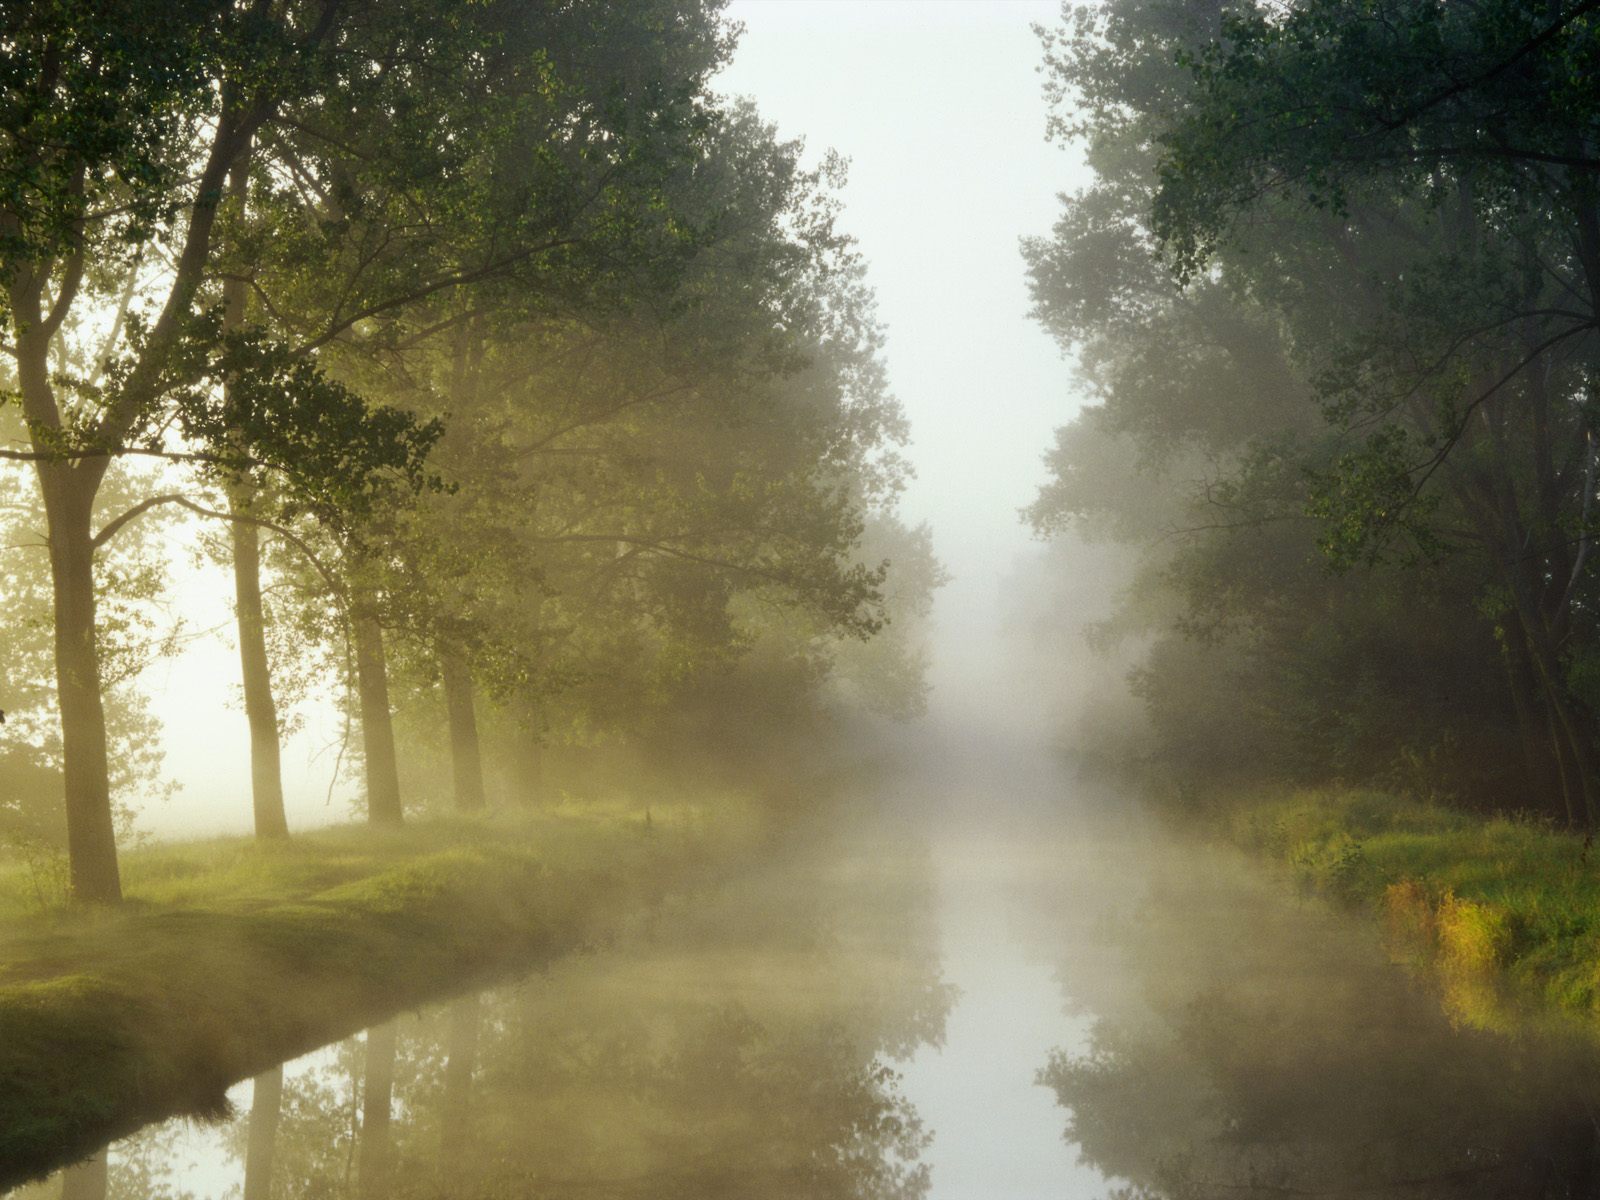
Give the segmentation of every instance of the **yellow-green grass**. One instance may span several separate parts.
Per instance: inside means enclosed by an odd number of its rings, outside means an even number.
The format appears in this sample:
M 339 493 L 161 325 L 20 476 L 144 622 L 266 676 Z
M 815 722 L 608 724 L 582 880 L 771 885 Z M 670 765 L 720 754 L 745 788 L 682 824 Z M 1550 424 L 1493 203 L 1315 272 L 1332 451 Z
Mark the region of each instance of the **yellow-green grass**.
M 28 911 L 33 886 L 23 865 L 0 873 L 0 1014 L 0 1187 L 90 1150 L 108 1137 L 161 1115 L 218 1108 L 230 1083 L 395 1012 L 595 941 L 666 893 L 705 880 L 734 859 L 739 835 L 719 821 L 716 836 L 699 819 L 657 811 L 647 825 L 638 813 L 565 808 L 535 816 L 420 822 L 395 831 L 345 827 L 313 832 L 276 845 L 229 839 L 145 848 L 123 859 L 127 902 L 117 909 Z
M 1587 849 L 1584 839 L 1540 822 L 1512 817 L 1487 818 L 1369 790 L 1323 789 L 1244 801 L 1228 808 L 1228 826 L 1234 841 L 1286 863 L 1304 888 L 1370 908 L 1385 924 L 1393 951 L 1436 968 L 1459 997 L 1476 987 L 1474 1004 L 1489 1004 L 1480 986 L 1492 977 L 1511 1000 L 1533 1001 L 1600 1022 L 1600 848 Z M 1505 1017 L 1481 1008 L 1460 1015 L 1492 1024 Z

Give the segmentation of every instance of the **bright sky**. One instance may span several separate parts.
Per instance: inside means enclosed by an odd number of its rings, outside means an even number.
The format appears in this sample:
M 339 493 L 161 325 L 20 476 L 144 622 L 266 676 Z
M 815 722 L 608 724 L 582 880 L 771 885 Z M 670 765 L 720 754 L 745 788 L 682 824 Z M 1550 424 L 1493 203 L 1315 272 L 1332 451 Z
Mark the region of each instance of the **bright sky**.
M 843 224 L 859 241 L 888 331 L 887 356 L 891 383 L 912 421 L 917 480 L 904 501 L 908 519 L 932 524 L 938 553 L 955 580 L 939 598 L 935 709 L 948 717 L 1005 707 L 1004 680 L 997 677 L 998 581 L 1035 544 L 1016 515 L 1044 479 L 1041 455 L 1077 406 L 1068 369 L 1051 340 L 1026 316 L 1029 305 L 1017 239 L 1048 232 L 1058 210 L 1057 193 L 1075 189 L 1083 176 L 1075 154 L 1044 142 L 1045 109 L 1036 68 L 1041 54 L 1031 24 L 1059 21 L 1055 0 L 733 0 L 729 15 L 747 27 L 735 60 L 721 80 L 726 92 L 749 95 L 785 135 L 804 135 L 812 157 L 831 147 L 852 160 Z

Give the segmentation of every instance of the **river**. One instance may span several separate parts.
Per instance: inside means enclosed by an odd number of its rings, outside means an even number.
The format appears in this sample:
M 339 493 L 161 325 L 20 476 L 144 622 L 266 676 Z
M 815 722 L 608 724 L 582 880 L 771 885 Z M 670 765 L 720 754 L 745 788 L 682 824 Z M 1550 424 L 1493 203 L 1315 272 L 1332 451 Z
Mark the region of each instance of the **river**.
M 1393 961 L 1371 924 L 1326 909 L 1222 849 L 1175 841 L 1121 798 L 1085 783 L 1041 752 L 1015 747 L 940 759 L 853 806 L 890 815 L 788 851 L 770 868 L 645 913 L 610 943 L 493 989 L 395 1019 L 234 1086 L 225 1120 L 164 1122 L 114 1143 L 94 1158 L 8 1194 L 21 1200 L 345 1197 L 568 1198 L 1054 1200 L 1170 1197 L 1577 1197 L 1597 1194 L 1596 1068 L 1590 1039 L 1576 1034 L 1480 1029 L 1490 1002 L 1460 980 L 1445 992 Z

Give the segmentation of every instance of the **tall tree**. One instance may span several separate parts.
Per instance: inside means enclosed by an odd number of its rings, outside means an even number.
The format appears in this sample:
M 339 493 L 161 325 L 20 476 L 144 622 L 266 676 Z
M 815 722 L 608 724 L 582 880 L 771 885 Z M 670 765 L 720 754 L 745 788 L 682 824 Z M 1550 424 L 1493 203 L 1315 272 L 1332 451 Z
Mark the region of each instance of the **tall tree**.
M 436 356 L 460 358 L 463 336 L 510 311 L 524 314 L 576 294 L 602 304 L 621 284 L 636 298 L 667 287 L 697 231 L 672 205 L 664 185 L 699 154 L 711 102 L 706 81 L 731 44 L 713 5 L 497 5 L 459 15 L 413 62 L 397 59 L 384 23 L 359 29 L 361 49 L 326 92 L 285 101 L 285 117 L 263 139 L 252 202 L 242 219 L 227 283 L 251 289 L 261 325 L 302 348 L 318 348 L 364 389 L 433 414 L 450 411 L 455 397 L 418 367 Z M 384 821 L 398 820 L 401 810 L 389 712 L 385 633 L 393 607 L 385 599 L 384 531 L 374 527 L 359 550 L 345 537 L 366 582 L 352 590 L 351 619 L 371 801 Z M 466 664 L 457 651 L 451 661 L 457 723 L 468 719 Z M 240 547 L 240 613 L 250 613 L 249 545 Z M 266 678 L 265 654 L 248 648 L 248 674 Z M 241 626 L 241 650 L 259 642 Z
M 94 530 L 94 504 L 111 460 L 131 454 L 239 467 L 254 462 L 276 468 L 330 499 L 369 469 L 359 454 L 376 450 L 384 465 L 401 465 L 414 456 L 403 424 L 378 427 L 349 445 L 361 407 L 349 393 L 326 385 L 311 362 L 290 359 L 259 338 L 225 335 L 221 318 L 197 305 L 213 270 L 218 211 L 231 167 L 295 89 L 314 90 L 319 71 L 338 56 L 339 33 L 353 6 L 339 3 L 238 6 L 199 0 L 190 3 L 28 7 L 8 17 L 4 124 L 9 134 L 0 156 L 0 278 L 30 448 L 5 453 L 35 462 L 48 521 L 55 611 L 55 645 L 73 892 L 80 901 L 120 899 L 96 630 L 94 559 L 97 547 L 150 505 L 145 500 Z M 51 370 L 51 349 L 77 308 L 122 290 L 128 275 L 145 271 L 131 247 L 155 239 L 170 251 L 171 269 L 142 275 L 152 303 L 126 314 L 124 339 L 93 377 L 65 377 Z M 236 393 L 221 401 L 217 390 L 229 381 Z M 413 32 L 425 40 L 428 22 L 416 21 Z M 338 474 L 312 479 L 332 465 Z
M 867 514 L 888 512 L 903 468 L 893 449 L 904 428 L 876 361 L 877 335 L 852 249 L 833 229 L 833 166 L 803 172 L 795 144 L 781 142 L 747 110 L 710 121 L 700 157 L 666 184 L 665 201 L 698 236 L 671 283 L 591 290 L 554 309 L 547 301 L 491 310 L 470 291 L 454 302 L 478 314 L 407 367 L 427 380 L 417 399 L 450 405 L 451 422 L 434 461 L 455 486 L 397 514 L 383 591 L 407 673 L 415 682 L 443 680 L 462 797 L 482 773 L 468 689 L 541 722 L 597 733 L 635 725 L 696 675 L 725 668 L 750 647 L 754 612 L 806 613 L 814 637 L 873 633 L 881 626 L 883 566 L 855 554 Z M 450 308 L 411 316 L 426 328 L 452 317 Z

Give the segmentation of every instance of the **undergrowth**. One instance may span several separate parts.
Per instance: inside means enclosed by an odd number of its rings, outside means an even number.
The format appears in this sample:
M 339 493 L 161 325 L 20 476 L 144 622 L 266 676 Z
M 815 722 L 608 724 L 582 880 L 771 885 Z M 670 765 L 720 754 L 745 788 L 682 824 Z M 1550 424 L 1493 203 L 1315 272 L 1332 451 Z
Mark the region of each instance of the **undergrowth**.
M 1229 807 L 1224 818 L 1232 840 L 1285 866 L 1302 889 L 1365 908 L 1382 920 L 1391 954 L 1438 971 L 1453 1014 L 1472 1024 L 1497 1026 L 1517 1019 L 1513 1010 L 1532 1001 L 1600 1022 L 1600 852 L 1590 852 L 1583 840 L 1540 821 L 1508 816 L 1486 818 L 1377 791 L 1322 789 L 1269 798 L 1253 797 Z

